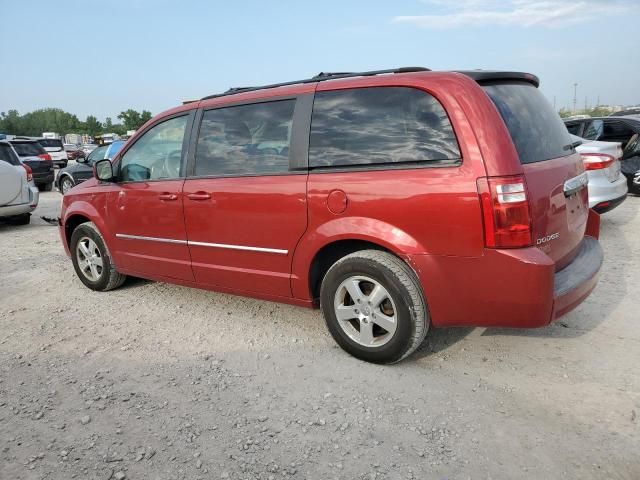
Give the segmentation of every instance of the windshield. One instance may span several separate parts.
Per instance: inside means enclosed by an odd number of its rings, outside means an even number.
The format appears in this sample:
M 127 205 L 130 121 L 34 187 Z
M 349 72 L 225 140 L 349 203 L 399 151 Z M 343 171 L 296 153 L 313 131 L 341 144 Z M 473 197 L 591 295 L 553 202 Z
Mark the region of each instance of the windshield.
M 39 143 L 35 142 L 31 142 L 19 143 L 17 142 L 12 144 L 19 156 L 24 157 L 33 156 L 37 156 L 41 154 L 45 154 L 46 152 Z
M 521 163 L 526 164 L 570 155 L 573 151 L 569 146 L 571 142 L 568 131 L 559 115 L 555 111 L 551 105 L 537 88 L 527 83 L 496 83 L 484 85 L 483 88 L 497 108 L 507 127 L 520 158 Z
M 44 148 L 61 150 L 63 149 L 63 145 L 61 140 L 57 139 L 39 139 L 38 141 Z

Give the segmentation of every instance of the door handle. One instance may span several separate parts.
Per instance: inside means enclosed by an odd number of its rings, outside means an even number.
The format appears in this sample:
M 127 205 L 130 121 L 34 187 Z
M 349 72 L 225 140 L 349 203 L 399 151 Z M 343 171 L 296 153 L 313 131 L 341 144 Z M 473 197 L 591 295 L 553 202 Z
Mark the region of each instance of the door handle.
M 176 194 L 168 193 L 163 193 L 159 195 L 159 199 L 163 201 L 173 201 L 177 200 L 178 196 Z
M 197 192 L 191 193 L 187 195 L 188 198 L 192 200 L 198 201 L 202 201 L 207 200 L 211 198 L 211 195 L 208 193 L 203 191 L 199 191 Z

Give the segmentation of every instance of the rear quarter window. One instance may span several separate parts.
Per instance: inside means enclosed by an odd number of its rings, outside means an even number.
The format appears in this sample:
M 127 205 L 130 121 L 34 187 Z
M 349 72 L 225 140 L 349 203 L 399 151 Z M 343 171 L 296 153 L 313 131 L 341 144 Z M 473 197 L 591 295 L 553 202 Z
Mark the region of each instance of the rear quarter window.
M 311 167 L 336 167 L 415 163 L 449 165 L 460 163 L 460 151 L 454 132 L 446 112 L 438 100 L 422 90 L 405 87 L 371 87 L 363 88 L 320 92 L 315 95 L 310 135 L 309 162 Z
M 495 105 L 506 125 L 519 156 L 521 163 L 525 164 L 537 162 L 570 155 L 574 151 L 567 145 L 571 144 L 569 133 L 562 120 L 541 92 L 535 87 L 527 83 L 496 83 L 482 86 Z
M 19 159 L 13 151 L 11 147 L 5 144 L 0 144 L 0 161 L 3 161 L 15 166 L 21 165 Z

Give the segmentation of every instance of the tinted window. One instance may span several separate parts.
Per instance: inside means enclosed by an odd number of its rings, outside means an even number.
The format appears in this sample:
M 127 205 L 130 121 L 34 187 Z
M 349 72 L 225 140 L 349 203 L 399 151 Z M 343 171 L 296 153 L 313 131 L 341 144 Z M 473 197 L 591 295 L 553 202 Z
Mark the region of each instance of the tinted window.
M 182 157 L 182 146 L 188 118 L 186 115 L 168 120 L 156 125 L 142 135 L 123 155 L 120 162 L 120 181 L 140 181 L 160 179 L 170 179 L 179 177 Z
M 58 139 L 38 139 L 38 143 L 44 147 L 45 148 L 56 148 L 60 150 L 64 149 L 63 148 L 62 140 Z
M 603 120 L 594 120 L 587 123 L 583 136 L 583 138 L 591 140 L 598 140 L 602 136 L 603 130 Z
M 12 165 L 20 165 L 20 161 L 9 145 L 4 144 L 0 144 L 0 160 L 8 163 Z
M 515 84 L 491 84 L 483 87 L 497 108 L 507 127 L 520 158 L 521 163 L 525 164 L 569 155 L 573 151 L 565 146 L 571 143 L 567 129 L 560 117 L 539 90 L 531 85 L 523 83 Z
M 617 141 L 625 143 L 629 140 L 634 133 L 632 129 L 620 121 L 605 121 L 602 134 L 600 140 L 605 141 Z
M 37 156 L 41 154 L 45 154 L 46 152 L 39 143 L 35 142 L 27 143 L 17 142 L 12 144 L 18 155 L 22 157 L 33 156 Z
M 283 100 L 256 104 L 228 107 L 206 111 L 203 116 L 196 149 L 195 176 L 218 175 L 271 174 L 287 172 L 289 168 L 289 148 L 295 100 Z
M 580 136 L 582 124 L 580 123 L 575 123 L 573 124 L 565 124 L 569 133 L 573 135 Z
M 108 148 L 108 146 L 102 146 L 95 149 L 91 152 L 87 158 L 87 163 L 92 164 L 99 160 L 100 160 L 104 159 Z
M 420 90 L 402 87 L 377 87 L 323 92 L 315 94 L 311 128 L 309 155 L 310 167 L 317 167 L 398 163 L 405 162 L 459 162 L 460 154 L 456 138 L 444 108 L 435 98 Z

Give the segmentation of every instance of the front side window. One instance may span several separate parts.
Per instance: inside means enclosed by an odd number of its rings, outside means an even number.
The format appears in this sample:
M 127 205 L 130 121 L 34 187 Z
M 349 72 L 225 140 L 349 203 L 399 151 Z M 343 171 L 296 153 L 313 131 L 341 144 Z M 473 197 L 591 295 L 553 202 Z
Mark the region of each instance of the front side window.
M 266 175 L 284 173 L 289 170 L 289 150 L 295 99 L 220 108 L 204 112 L 199 132 L 195 158 L 195 176 L 249 175 L 260 174 Z
M 604 122 L 601 120 L 593 120 L 587 124 L 583 137 L 584 138 L 590 140 L 598 140 L 602 135 L 604 126 Z
M 424 91 L 403 87 L 373 87 L 366 88 L 321 92 L 316 94 L 314 101 L 310 136 L 309 159 L 310 167 L 325 167 L 416 162 L 439 164 L 458 164 L 461 156 L 454 132 L 445 110 L 436 99 Z
M 102 146 L 95 149 L 91 152 L 87 158 L 87 162 L 88 164 L 92 164 L 96 162 L 105 158 L 105 155 L 108 148 L 108 146 Z
M 144 133 L 124 154 L 121 158 L 119 167 L 120 171 L 119 179 L 124 182 L 131 181 L 140 181 L 179 178 L 182 158 L 182 149 L 185 132 L 188 119 L 188 115 L 170 119 L 156 125 Z

